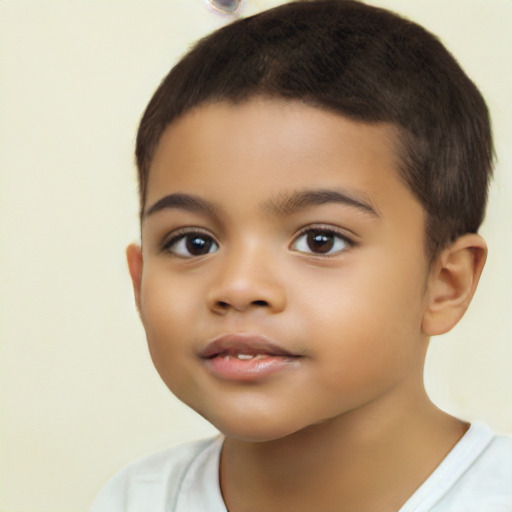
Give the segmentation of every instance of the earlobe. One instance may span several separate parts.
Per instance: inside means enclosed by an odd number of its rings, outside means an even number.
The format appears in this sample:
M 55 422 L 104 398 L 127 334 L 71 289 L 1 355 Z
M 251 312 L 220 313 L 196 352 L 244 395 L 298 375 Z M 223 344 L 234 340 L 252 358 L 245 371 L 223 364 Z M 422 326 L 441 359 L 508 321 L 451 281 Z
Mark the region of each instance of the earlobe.
M 142 251 L 140 246 L 136 244 L 130 244 L 126 250 L 126 254 L 129 271 L 131 277 L 134 293 L 135 303 L 140 313 L 140 296 L 143 264 Z
M 437 335 L 445 333 L 452 329 L 462 317 L 467 309 L 477 288 L 478 282 L 484 266 L 487 254 L 487 247 L 483 238 L 476 234 L 468 234 L 460 237 L 441 253 L 432 267 L 427 286 L 427 302 L 422 324 L 422 331 L 429 336 Z

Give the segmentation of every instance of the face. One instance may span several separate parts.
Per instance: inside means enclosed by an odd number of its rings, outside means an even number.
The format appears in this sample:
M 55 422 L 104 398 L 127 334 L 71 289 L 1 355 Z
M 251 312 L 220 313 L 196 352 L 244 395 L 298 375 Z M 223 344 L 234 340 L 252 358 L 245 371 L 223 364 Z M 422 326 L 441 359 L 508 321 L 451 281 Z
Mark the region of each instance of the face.
M 172 124 L 162 137 L 152 163 L 142 226 L 142 249 L 129 247 L 128 256 L 137 301 L 154 364 L 169 389 L 228 436 L 248 440 L 269 440 L 283 437 L 315 425 L 341 421 L 356 411 L 415 392 L 422 370 L 427 340 L 421 330 L 428 265 L 424 249 L 424 210 L 398 177 L 398 158 L 394 151 L 395 129 L 385 125 L 365 125 L 303 104 L 259 98 L 236 105 L 220 103 L 198 107 Z

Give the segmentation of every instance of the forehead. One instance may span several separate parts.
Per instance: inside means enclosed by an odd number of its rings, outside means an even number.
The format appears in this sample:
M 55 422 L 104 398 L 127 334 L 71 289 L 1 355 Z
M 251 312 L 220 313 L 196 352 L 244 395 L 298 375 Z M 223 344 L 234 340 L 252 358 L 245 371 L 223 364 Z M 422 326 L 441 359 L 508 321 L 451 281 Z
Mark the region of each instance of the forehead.
M 400 191 L 400 195 L 412 200 L 412 195 L 402 182 L 399 171 L 400 160 L 396 150 L 399 131 L 394 126 L 382 123 L 367 124 L 353 121 L 337 114 L 298 102 L 264 98 L 253 98 L 243 103 L 218 102 L 197 107 L 172 123 L 162 135 L 151 165 L 146 198 L 146 210 L 164 195 L 177 192 L 195 194 L 214 200 L 234 202 L 239 198 L 248 201 L 268 202 L 270 196 L 287 195 L 292 189 L 346 189 L 353 194 L 370 197 L 383 190 Z

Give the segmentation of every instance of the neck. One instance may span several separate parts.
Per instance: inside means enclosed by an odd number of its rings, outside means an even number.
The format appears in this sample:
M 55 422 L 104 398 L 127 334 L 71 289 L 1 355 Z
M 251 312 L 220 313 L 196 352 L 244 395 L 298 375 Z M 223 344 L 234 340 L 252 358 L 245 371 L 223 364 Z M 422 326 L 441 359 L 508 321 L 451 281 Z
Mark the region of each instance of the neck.
M 437 409 L 428 399 L 423 390 L 423 396 L 405 404 L 389 403 L 383 400 L 277 440 L 255 443 L 231 439 L 225 441 L 221 464 L 221 486 L 229 512 L 247 512 L 255 510 L 309 512 L 313 510 L 335 510 L 339 512 L 366 512 L 370 510 L 393 512 L 399 509 L 437 466 L 465 432 L 468 426 Z M 402 414 L 391 414 L 390 411 L 408 411 Z

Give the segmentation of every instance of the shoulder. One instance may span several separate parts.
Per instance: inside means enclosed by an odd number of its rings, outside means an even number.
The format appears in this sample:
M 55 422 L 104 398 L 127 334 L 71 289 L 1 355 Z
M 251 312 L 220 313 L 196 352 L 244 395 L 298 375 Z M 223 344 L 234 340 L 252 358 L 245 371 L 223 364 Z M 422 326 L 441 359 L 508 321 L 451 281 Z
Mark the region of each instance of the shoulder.
M 453 471 L 454 480 L 451 488 L 437 506 L 431 510 L 442 512 L 446 510 L 454 511 L 461 510 L 472 512 L 512 512 L 512 437 L 494 434 L 486 425 L 478 423 L 473 426 L 466 442 L 462 444 L 458 459 L 445 469 Z
M 484 423 L 474 423 L 463 437 L 454 447 L 437 468 L 400 510 L 400 512 L 512 512 L 512 438 L 494 434 Z
M 470 465 L 464 479 L 464 485 L 468 490 L 471 489 L 471 494 L 475 496 L 493 496 L 495 500 L 505 502 L 512 510 L 512 437 L 499 435 L 492 435 L 489 442 L 476 459 Z M 482 430 L 487 427 L 481 425 Z
M 169 504 L 177 501 L 180 490 L 190 472 L 190 468 L 200 460 L 211 460 L 213 464 L 217 464 L 222 444 L 222 437 L 217 437 L 211 439 L 193 442 L 146 456 L 132 463 L 117 473 L 106 484 L 96 498 L 89 512 L 135 512 L 141 510 L 151 510 L 155 512 L 169 510 Z

